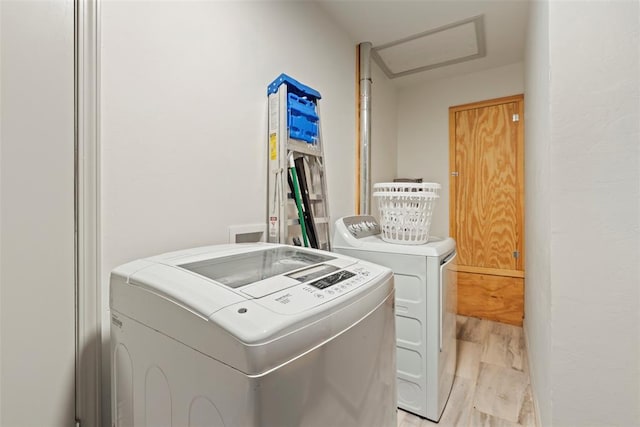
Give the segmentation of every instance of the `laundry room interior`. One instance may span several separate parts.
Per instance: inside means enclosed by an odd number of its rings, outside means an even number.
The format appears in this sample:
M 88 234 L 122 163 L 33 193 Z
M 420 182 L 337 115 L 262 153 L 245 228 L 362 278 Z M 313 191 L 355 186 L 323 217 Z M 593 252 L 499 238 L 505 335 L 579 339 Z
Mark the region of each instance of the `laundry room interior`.
M 282 84 L 315 93 L 320 157 L 326 250 L 339 243 L 332 260 L 320 257 L 322 265 L 300 277 L 327 278 L 349 269 L 344 290 L 382 265 L 404 246 L 428 278 L 432 258 L 441 277 L 455 274 L 454 299 L 425 290 L 426 322 L 436 354 L 443 352 L 442 336 L 453 334 L 454 363 L 428 367 L 452 381 L 434 414 L 409 407 L 358 415 L 374 424 L 405 426 L 535 426 L 640 425 L 640 29 L 640 3 L 636 0 L 598 1 L 531 0 L 367 1 L 300 0 L 233 1 L 0 0 L 0 426 L 82 426 L 153 425 L 149 414 L 122 415 L 114 404 L 112 328 L 124 347 L 152 353 L 157 343 L 132 342 L 111 307 L 143 300 L 132 293 L 111 294 L 112 280 L 139 273 L 149 290 L 155 263 L 200 271 L 203 253 L 188 250 L 226 244 L 268 242 L 292 245 L 288 256 L 308 245 L 305 239 L 280 241 L 272 224 L 270 180 L 276 179 L 302 216 L 289 221 L 303 230 L 302 204 L 282 171 L 293 166 L 285 161 L 275 167 L 270 97 Z M 359 257 L 338 234 L 358 236 L 383 227 L 375 184 L 438 185 L 426 245 L 385 244 L 382 254 L 347 268 L 347 257 Z M 366 377 L 383 385 L 363 397 L 380 396 L 380 403 L 403 393 L 401 382 L 392 386 L 376 368 Z M 345 400 L 359 388 L 326 380 L 328 390 Z M 305 413 L 290 415 L 291 425 L 327 425 Z M 143 386 L 171 374 L 148 368 Z M 296 389 L 266 401 L 281 409 Z M 431 326 L 444 318 L 443 304 L 452 316 L 453 328 Z M 220 425 L 237 425 L 215 401 Z M 369 119 L 363 124 L 363 88 L 366 84 Z M 164 287 L 157 302 L 158 308 L 173 295 Z M 497 147 L 497 134 L 509 140 L 509 147 Z M 273 272 L 293 282 L 289 269 Z M 220 373 L 236 363 L 222 358 Z M 268 425 L 257 416 L 245 425 Z M 197 306 L 184 305 L 185 313 L 198 314 Z M 398 365 L 411 356 L 394 352 Z M 132 402 L 145 401 L 145 394 L 131 394 Z M 178 426 L 179 410 L 167 415 Z M 375 366 L 388 367 L 390 361 L 381 357 Z M 486 147 L 463 144 L 482 139 Z M 395 279 L 396 298 L 404 280 Z M 241 395 L 249 386 L 228 389 Z M 219 298 L 237 298 L 233 289 Z M 435 241 L 437 249 L 421 250 Z

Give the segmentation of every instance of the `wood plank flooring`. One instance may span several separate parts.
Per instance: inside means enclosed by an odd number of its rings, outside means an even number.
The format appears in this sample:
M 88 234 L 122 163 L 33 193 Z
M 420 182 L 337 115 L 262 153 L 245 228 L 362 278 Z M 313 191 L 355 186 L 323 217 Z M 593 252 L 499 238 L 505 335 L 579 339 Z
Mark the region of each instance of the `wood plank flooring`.
M 398 427 L 456 426 L 471 427 L 481 426 L 486 427 L 535 427 L 535 423 L 526 352 L 525 353 L 523 332 L 521 327 L 471 317 L 457 316 L 457 369 L 452 391 L 440 422 L 435 423 L 402 410 L 398 410 Z

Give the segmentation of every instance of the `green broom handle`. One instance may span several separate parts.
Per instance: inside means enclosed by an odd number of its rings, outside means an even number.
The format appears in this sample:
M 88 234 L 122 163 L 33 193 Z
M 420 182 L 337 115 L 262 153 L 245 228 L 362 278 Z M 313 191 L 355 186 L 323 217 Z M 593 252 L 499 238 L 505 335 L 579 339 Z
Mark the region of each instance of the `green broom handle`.
M 297 207 L 299 220 L 303 239 L 305 247 L 309 247 L 309 243 L 305 225 L 303 209 L 302 205 L 301 196 L 297 174 L 295 166 L 289 168 L 290 173 L 291 173 L 294 190 L 294 196 Z

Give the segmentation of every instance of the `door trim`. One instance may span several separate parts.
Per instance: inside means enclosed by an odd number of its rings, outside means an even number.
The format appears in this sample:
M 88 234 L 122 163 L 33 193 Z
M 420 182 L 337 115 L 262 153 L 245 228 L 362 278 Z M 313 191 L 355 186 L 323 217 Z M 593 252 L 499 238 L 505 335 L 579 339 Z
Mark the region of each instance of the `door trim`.
M 516 154 L 517 184 L 516 207 L 516 214 L 521 222 L 516 231 L 519 247 L 519 254 L 516 270 L 502 270 L 501 276 L 524 277 L 525 265 L 524 261 L 525 257 L 524 214 L 524 119 L 524 94 L 510 96 L 453 106 L 449 108 L 449 207 L 450 211 L 449 234 L 455 238 L 455 223 L 450 219 L 456 213 L 456 188 L 452 175 L 456 168 L 455 129 L 455 116 L 457 112 L 510 103 L 516 103 L 518 107 L 519 121 Z M 499 275 L 495 272 L 489 273 L 477 270 L 485 268 L 467 266 L 465 271 Z
M 450 116 L 452 111 L 455 112 L 468 110 L 472 109 L 481 108 L 508 103 L 524 101 L 524 94 L 513 95 L 504 97 L 486 100 L 453 106 L 449 108 Z
M 101 312 L 100 261 L 99 158 L 99 14 L 100 0 L 74 0 L 75 76 L 75 142 L 74 176 L 75 252 L 76 339 L 75 396 L 75 409 L 76 425 L 101 425 L 102 373 Z

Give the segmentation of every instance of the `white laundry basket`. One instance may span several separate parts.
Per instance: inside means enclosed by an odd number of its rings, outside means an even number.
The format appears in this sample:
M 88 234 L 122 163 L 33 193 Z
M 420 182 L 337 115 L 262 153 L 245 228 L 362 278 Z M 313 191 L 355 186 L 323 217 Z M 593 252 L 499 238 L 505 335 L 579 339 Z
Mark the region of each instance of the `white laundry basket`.
M 428 242 L 433 211 L 436 201 L 439 197 L 441 185 L 436 183 L 418 183 L 394 182 L 392 183 L 379 183 L 374 185 L 373 197 L 377 200 L 380 216 L 381 238 L 388 242 L 402 244 L 423 244 Z

